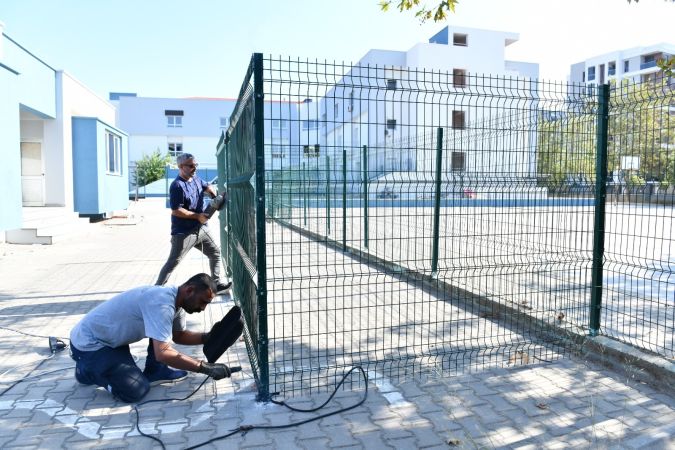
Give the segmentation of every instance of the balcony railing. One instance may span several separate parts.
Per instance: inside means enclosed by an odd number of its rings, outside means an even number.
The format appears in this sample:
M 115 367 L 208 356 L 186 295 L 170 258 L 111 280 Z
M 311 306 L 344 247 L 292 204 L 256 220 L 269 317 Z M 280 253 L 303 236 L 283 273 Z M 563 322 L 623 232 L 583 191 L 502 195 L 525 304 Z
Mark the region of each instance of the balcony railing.
M 656 60 L 652 60 L 650 61 L 644 62 L 640 64 L 640 69 L 646 69 L 651 68 L 656 66 L 657 62 Z

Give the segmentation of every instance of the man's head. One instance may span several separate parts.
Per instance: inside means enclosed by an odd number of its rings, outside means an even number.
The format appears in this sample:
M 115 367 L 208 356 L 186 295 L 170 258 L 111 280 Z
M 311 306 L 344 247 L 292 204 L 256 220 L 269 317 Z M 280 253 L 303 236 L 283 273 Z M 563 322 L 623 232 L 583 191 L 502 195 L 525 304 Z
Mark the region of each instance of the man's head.
M 215 296 L 216 290 L 216 285 L 213 281 L 210 276 L 204 273 L 200 273 L 192 277 L 179 288 L 179 294 L 180 306 L 189 314 L 203 311 Z
M 183 178 L 191 178 L 195 173 L 198 166 L 196 159 L 192 154 L 188 153 L 181 153 L 177 158 L 177 163 L 180 173 Z

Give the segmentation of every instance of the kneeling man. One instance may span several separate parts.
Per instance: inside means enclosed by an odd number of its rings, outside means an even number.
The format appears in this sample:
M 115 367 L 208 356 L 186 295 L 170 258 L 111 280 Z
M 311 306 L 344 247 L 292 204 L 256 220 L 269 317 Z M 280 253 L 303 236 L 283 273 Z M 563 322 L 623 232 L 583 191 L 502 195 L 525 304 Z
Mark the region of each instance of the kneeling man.
M 169 341 L 184 345 L 203 345 L 209 340 L 209 333 L 190 332 L 186 328 L 186 313 L 202 312 L 212 300 L 216 292 L 216 285 L 207 274 L 202 273 L 194 276 L 180 286 L 143 286 L 118 294 L 90 311 L 73 329 L 70 334 L 72 358 L 76 361 L 75 377 L 79 383 L 104 387 L 120 400 L 127 402 L 137 402 L 147 394 L 152 384 L 183 379 L 191 371 L 205 374 L 215 379 L 230 377 L 231 371 L 226 365 L 197 360 L 174 349 Z M 130 352 L 129 344 L 151 337 L 144 372 L 136 365 Z M 170 369 L 167 365 L 175 368 L 180 370 Z

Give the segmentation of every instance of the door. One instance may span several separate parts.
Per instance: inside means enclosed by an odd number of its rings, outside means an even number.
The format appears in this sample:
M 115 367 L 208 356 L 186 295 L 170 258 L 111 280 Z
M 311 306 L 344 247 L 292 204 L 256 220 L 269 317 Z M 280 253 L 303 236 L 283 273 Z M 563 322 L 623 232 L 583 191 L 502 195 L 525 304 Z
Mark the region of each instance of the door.
M 22 198 L 23 206 L 44 206 L 44 172 L 43 167 L 41 143 L 37 142 L 21 142 L 21 169 L 22 191 Z

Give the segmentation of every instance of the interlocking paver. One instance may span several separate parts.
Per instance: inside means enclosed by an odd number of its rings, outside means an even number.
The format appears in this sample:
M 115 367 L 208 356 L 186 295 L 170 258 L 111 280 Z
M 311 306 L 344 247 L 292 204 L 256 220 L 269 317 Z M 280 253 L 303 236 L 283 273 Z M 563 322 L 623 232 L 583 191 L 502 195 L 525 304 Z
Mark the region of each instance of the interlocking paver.
M 635 375 L 617 375 L 601 367 L 572 357 L 545 364 L 489 369 L 452 377 L 435 376 L 391 382 L 381 378 L 379 388 L 372 384 L 367 401 L 357 409 L 287 429 L 240 432 L 204 448 L 302 448 L 306 449 L 465 448 L 667 448 L 674 443 L 675 401 L 672 395 L 636 381 Z M 168 214 L 159 200 L 149 200 L 133 206 L 145 218 L 134 227 L 115 227 L 93 223 L 91 238 L 42 247 L 0 245 L 0 278 L 3 282 L 0 304 L 0 325 L 35 334 L 50 333 L 67 338 L 70 328 L 90 309 L 116 293 L 141 284 L 151 284 L 168 253 Z M 153 449 L 157 444 L 135 431 L 135 415 L 128 406 L 114 400 L 106 390 L 79 385 L 73 378 L 72 361 L 65 351 L 42 363 L 31 377 L 0 396 L 0 448 L 50 448 L 69 449 L 114 448 Z M 229 380 L 208 383 L 189 400 L 141 405 L 141 428 L 162 438 L 170 450 L 187 447 L 230 432 L 243 424 L 286 424 L 357 403 L 363 391 L 341 391 L 330 405 L 316 413 L 296 413 L 276 405 L 256 403 L 250 366 Z M 0 328 L 0 372 L 17 367 L 0 381 L 7 383 L 25 376 L 47 353 L 45 339 L 22 336 Z M 195 375 L 176 385 L 153 388 L 147 399 L 187 397 L 204 378 Z M 194 273 L 208 270 L 200 253 L 191 252 L 174 273 L 169 283 L 179 283 Z M 328 396 L 299 393 L 288 401 L 296 407 L 308 408 L 320 405 Z M 223 357 L 245 367 L 248 363 L 244 342 L 239 342 Z M 211 322 L 196 316 L 190 318 L 190 326 L 205 331 Z M 231 306 L 231 299 L 213 303 L 214 318 Z M 132 351 L 143 365 L 146 342 L 132 345 Z M 192 355 L 199 356 L 199 349 L 188 348 Z M 41 377 L 40 373 L 67 368 Z

